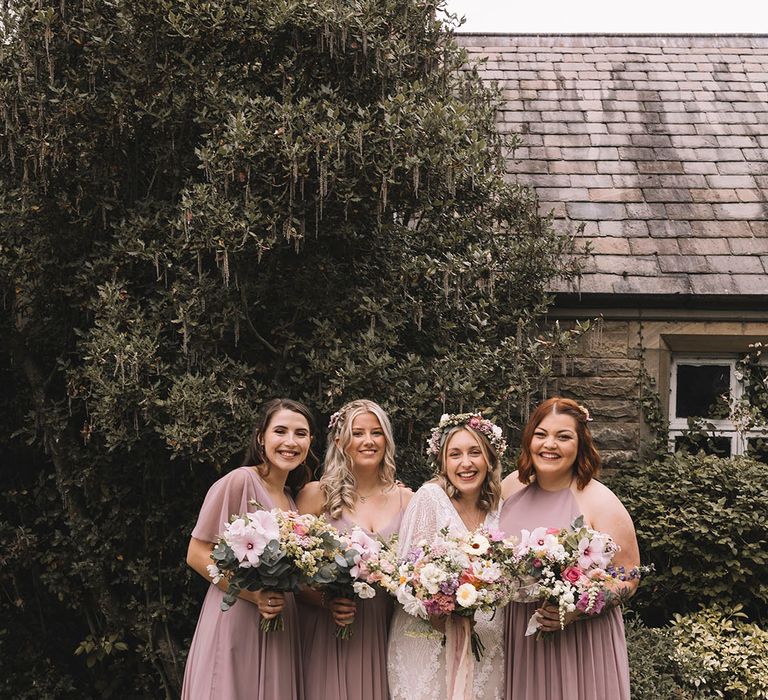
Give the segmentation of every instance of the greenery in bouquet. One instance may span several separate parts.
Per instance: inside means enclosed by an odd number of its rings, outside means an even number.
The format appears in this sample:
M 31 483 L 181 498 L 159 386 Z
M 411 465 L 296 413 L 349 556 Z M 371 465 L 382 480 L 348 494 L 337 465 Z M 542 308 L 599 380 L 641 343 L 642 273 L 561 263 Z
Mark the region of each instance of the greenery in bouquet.
M 358 527 L 354 527 L 351 532 L 340 536 L 340 549 L 335 556 L 336 571 L 335 580 L 323 586 L 322 591 L 325 598 L 369 599 L 375 597 L 378 587 L 392 594 L 396 588 L 395 577 L 398 571 L 395 551 L 392 544 L 370 536 Z M 335 633 L 338 638 L 346 639 L 354 635 L 354 622 L 337 628 Z
M 413 547 L 400 567 L 400 584 L 395 595 L 406 612 L 424 620 L 453 614 L 474 619 L 476 611 L 491 612 L 507 602 L 510 590 L 514 587 L 515 582 L 493 557 L 493 551 L 503 539 L 499 533 L 492 533 L 483 528 L 458 536 L 451 536 L 447 528 L 443 528 L 432 542 L 423 540 Z M 474 629 L 471 634 L 472 653 L 478 661 L 482 656 L 483 646 Z
M 296 592 L 304 586 L 317 587 L 330 583 L 337 576 L 334 561 L 339 545 L 335 530 L 321 517 L 302 515 L 293 512 L 258 510 L 232 516 L 210 555 L 214 563 L 207 567 L 214 584 L 226 579 L 228 587 L 221 604 L 222 611 L 227 611 L 235 604 L 242 589 L 254 591 L 264 589 L 286 592 Z M 271 620 L 262 620 L 261 627 L 264 631 L 283 629 L 283 618 L 279 615 Z
M 625 588 L 615 584 L 636 579 L 653 570 L 652 566 L 635 567 L 629 570 L 612 565 L 612 560 L 620 548 L 608 534 L 591 529 L 584 524 L 583 516 L 579 516 L 567 529 L 539 527 L 531 531 L 523 529 L 517 551 L 519 574 L 530 583 L 525 588 L 527 600 L 543 600 L 558 607 L 561 629 L 564 629 L 566 615 L 577 611 L 586 616 L 599 615 L 608 607 L 622 601 L 625 595 Z M 541 635 L 537 614 L 530 619 L 525 635 Z

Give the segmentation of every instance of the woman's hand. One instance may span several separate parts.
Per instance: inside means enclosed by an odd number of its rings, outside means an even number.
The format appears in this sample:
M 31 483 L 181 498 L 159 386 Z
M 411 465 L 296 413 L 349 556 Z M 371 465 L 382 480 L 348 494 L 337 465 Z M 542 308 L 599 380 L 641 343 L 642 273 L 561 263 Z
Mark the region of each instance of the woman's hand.
M 285 605 L 285 595 L 281 592 L 266 590 L 247 592 L 247 598 L 257 606 L 263 619 L 270 620 L 282 613 Z M 246 592 L 242 591 L 239 597 L 245 597 Z
M 435 630 L 444 634 L 446 633 L 447 615 L 432 615 L 428 618 L 431 625 Z
M 549 603 L 545 603 L 536 610 L 539 623 L 539 629 L 543 632 L 552 632 L 561 630 L 559 610 L 558 606 Z M 564 620 L 565 627 L 581 617 L 581 613 L 577 611 L 566 613 Z
M 330 611 L 336 625 L 343 627 L 347 626 L 353 623 L 356 615 L 356 603 L 352 600 L 341 597 L 331 599 L 326 606 Z

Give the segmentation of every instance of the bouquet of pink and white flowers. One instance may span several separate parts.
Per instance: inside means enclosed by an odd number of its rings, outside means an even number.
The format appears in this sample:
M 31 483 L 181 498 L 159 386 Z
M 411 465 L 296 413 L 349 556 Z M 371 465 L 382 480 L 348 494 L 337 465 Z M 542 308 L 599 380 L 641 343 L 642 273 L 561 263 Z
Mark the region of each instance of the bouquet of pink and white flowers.
M 477 611 L 491 612 L 507 602 L 517 583 L 498 562 L 497 549 L 509 549 L 512 545 L 499 534 L 482 528 L 462 536 L 450 536 L 444 528 L 432 542 L 422 541 L 408 553 L 406 560 L 399 566 L 400 582 L 395 595 L 406 612 L 426 620 L 433 616 L 458 615 L 472 619 Z M 472 653 L 477 661 L 482 657 L 483 647 L 474 629 L 471 634 Z
M 211 554 L 214 563 L 207 567 L 212 581 L 217 584 L 223 577 L 229 586 L 220 606 L 225 612 L 237 601 L 239 592 L 244 589 L 251 591 L 266 589 L 285 592 L 296 592 L 303 586 L 317 587 L 328 583 L 336 577 L 335 557 L 340 547 L 336 530 L 320 517 L 276 510 L 268 511 L 260 509 L 243 514 L 233 515 L 220 536 Z M 282 628 L 282 617 L 278 616 L 270 620 L 261 620 L 261 627 L 265 632 Z
M 527 584 L 521 588 L 525 596 L 516 595 L 515 600 L 542 600 L 558 606 L 561 629 L 565 626 L 566 614 L 578 611 L 584 615 L 597 615 L 624 595 L 624 589 L 616 584 L 617 579 L 623 581 L 635 579 L 652 570 L 649 566 L 636 567 L 628 571 L 612 566 L 613 556 L 621 549 L 608 534 L 584 526 L 583 516 L 579 516 L 567 529 L 537 527 L 532 531 L 524 530 L 516 550 L 519 574 Z M 539 632 L 538 618 L 534 613 L 528 625 L 526 636 Z
M 340 535 L 340 548 L 335 557 L 336 572 L 334 580 L 320 589 L 326 597 L 335 597 L 367 599 L 375 597 L 378 585 L 391 593 L 396 589 L 395 577 L 398 571 L 396 554 L 391 544 L 371 537 L 360 528 L 355 526 L 348 534 Z M 354 631 L 354 623 L 336 628 L 336 636 L 342 639 L 350 638 Z

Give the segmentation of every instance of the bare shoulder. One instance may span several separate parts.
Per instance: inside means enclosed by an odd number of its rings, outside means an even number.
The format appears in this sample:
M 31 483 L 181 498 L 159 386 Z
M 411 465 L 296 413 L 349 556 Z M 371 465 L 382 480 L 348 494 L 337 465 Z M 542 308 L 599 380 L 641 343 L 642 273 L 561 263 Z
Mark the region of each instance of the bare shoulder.
M 634 533 L 634 527 L 629 513 L 616 495 L 604 484 L 596 480 L 592 479 L 583 490 L 574 494 L 587 522 L 596 529 L 608 532 L 616 537 L 621 536 L 620 533 Z
M 502 480 L 502 498 L 506 499 L 525 488 L 526 484 L 521 483 L 518 477 L 518 471 L 515 470 Z
M 325 498 L 319 481 L 314 481 L 306 484 L 299 493 L 296 499 L 297 506 L 300 513 L 310 513 L 316 515 L 322 514 L 325 503 Z
M 409 487 L 402 485 L 398 486 L 399 495 L 402 499 L 403 507 L 407 507 L 413 497 L 414 493 Z
M 626 512 L 626 510 L 617 496 L 603 483 L 592 478 L 589 483 L 580 492 L 580 500 L 584 503 L 595 508 L 615 510 Z

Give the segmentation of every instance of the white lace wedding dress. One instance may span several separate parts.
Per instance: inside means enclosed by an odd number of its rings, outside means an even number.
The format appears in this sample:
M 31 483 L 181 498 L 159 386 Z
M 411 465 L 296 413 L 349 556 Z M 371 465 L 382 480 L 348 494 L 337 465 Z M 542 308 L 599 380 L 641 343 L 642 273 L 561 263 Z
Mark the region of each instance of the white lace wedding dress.
M 391 623 L 388 650 L 388 680 L 391 700 L 443 700 L 447 697 L 445 651 L 442 633 L 433 630 L 427 622 L 406 613 L 401 607 L 397 606 Z M 399 534 L 398 555 L 403 558 L 414 544 L 423 539 L 430 540 L 445 526 L 456 535 L 466 533 L 467 529 L 445 492 L 437 484 L 429 483 L 422 486 L 414 495 L 404 515 Z M 493 615 L 477 613 L 475 629 L 485 648 L 482 659 L 474 664 L 473 698 L 480 700 L 501 700 L 504 692 L 503 611 L 499 610 Z M 485 525 L 496 530 L 498 523 L 498 510 L 487 515 Z

